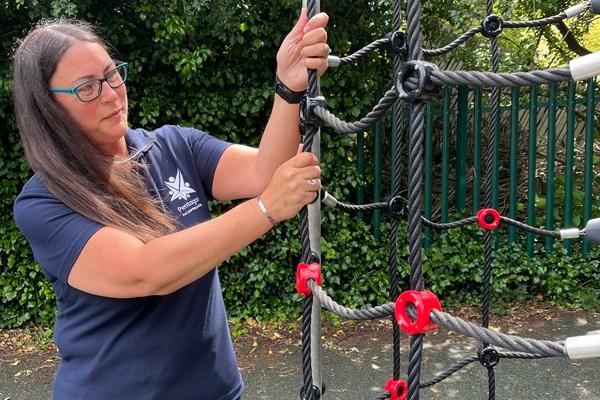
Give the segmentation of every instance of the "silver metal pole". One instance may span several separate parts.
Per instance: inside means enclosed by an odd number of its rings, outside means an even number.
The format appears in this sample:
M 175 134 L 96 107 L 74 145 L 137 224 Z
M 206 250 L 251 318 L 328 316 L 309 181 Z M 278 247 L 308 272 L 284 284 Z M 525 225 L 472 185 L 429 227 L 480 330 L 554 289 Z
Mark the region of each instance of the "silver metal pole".
M 322 393 L 321 347 L 321 302 L 313 295 L 313 300 L 311 318 L 311 361 L 313 380 L 313 384 L 319 389 L 319 393 Z M 318 256 L 321 260 L 320 237 L 321 239 L 321 220 L 320 216 L 321 210 L 321 202 L 317 201 L 308 206 L 309 240 L 310 238 L 311 248 Z M 315 135 L 311 151 L 318 157 L 320 157 L 320 129 L 319 132 Z

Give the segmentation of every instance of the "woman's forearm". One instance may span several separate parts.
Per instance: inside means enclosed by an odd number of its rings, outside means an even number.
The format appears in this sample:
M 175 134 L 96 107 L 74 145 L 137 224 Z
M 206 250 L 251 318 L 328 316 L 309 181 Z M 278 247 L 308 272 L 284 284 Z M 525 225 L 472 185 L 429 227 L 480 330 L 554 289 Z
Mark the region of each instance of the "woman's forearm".
M 274 171 L 284 162 L 294 156 L 297 152 L 300 139 L 300 133 L 299 126 L 300 122 L 299 113 L 299 105 L 287 103 L 276 94 L 272 111 L 260 143 L 258 155 L 256 163 L 256 173 L 266 187 Z

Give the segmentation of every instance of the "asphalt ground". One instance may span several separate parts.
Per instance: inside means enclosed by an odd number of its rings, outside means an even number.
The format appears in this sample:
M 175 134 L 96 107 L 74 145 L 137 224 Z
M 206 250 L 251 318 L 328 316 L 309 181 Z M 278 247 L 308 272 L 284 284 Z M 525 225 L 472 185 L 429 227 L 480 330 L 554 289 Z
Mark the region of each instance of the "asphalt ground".
M 363 323 L 346 322 L 339 324 L 324 323 L 322 335 L 322 374 L 325 387 L 324 400 L 354 400 L 374 399 L 381 393 L 386 382 L 392 376 L 391 321 L 375 321 Z M 233 329 L 240 333 L 234 338 L 241 371 L 246 384 L 245 400 L 298 399 L 302 380 L 299 330 L 293 325 L 282 328 L 249 323 Z M 502 359 L 495 369 L 496 399 L 501 400 L 596 400 L 600 400 L 600 359 L 579 360 L 557 359 L 523 360 Z M 45 400 L 50 398 L 53 375 L 58 362 L 55 350 L 51 347 L 40 348 L 18 331 L 5 331 L 0 334 L 0 400 Z M 580 311 L 557 310 L 545 307 L 520 309 L 517 305 L 505 317 L 492 319 L 491 327 L 505 333 L 540 339 L 559 340 L 600 329 L 600 314 Z M 421 377 L 423 383 L 463 357 L 476 354 L 479 344 L 474 340 L 441 328 L 425 337 Z M 478 362 L 474 362 L 440 383 L 420 391 L 420 399 L 427 400 L 455 399 L 466 400 L 488 400 L 487 370 Z M 407 371 L 408 339 L 402 335 L 402 371 Z M 468 312 L 460 316 L 477 323 L 476 313 Z

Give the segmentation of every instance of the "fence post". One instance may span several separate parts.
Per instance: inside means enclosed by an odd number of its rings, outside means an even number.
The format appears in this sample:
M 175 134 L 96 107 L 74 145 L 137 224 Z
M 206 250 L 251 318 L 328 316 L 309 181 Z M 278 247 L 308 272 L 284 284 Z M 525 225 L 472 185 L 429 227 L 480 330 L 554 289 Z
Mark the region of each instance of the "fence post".
M 574 154 L 574 142 L 575 120 L 575 114 L 576 88 L 574 82 L 568 82 L 567 105 L 567 124 L 566 147 L 565 174 L 565 188 L 564 211 L 563 218 L 565 227 L 572 227 L 573 189 L 573 176 Z M 565 240 L 565 247 L 570 254 L 571 249 L 571 240 Z
M 517 219 L 518 195 L 519 161 L 519 144 L 520 128 L 519 121 L 520 101 L 519 97 L 520 87 L 513 87 L 511 93 L 511 117 L 510 140 L 510 177 L 509 200 L 509 217 L 513 219 Z M 516 228 L 510 225 L 509 230 L 509 241 L 513 243 L 516 239 Z
M 456 211 L 463 212 L 466 206 L 466 188 L 467 160 L 468 110 L 468 95 L 469 91 L 467 85 L 459 85 L 458 90 L 457 117 L 457 129 L 456 160 L 455 201 Z
M 441 194 L 441 222 L 448 222 L 448 218 L 449 206 L 448 202 L 449 198 L 449 165 L 450 143 L 450 126 L 451 88 L 447 86 L 444 89 L 443 112 L 443 126 L 442 149 L 442 171 Z
M 554 180 L 555 174 L 555 152 L 556 130 L 556 85 L 550 85 L 549 89 L 548 108 L 548 121 L 547 144 L 547 174 L 546 207 L 546 215 L 545 228 L 548 230 L 554 230 L 554 210 L 555 184 Z M 546 237 L 545 240 L 546 256 L 552 251 L 553 241 L 553 237 Z
M 382 123 L 378 120 L 374 126 L 374 175 L 375 173 L 374 182 L 374 192 L 373 197 L 374 202 L 381 202 L 381 183 L 382 179 L 381 172 L 381 159 L 382 155 L 381 149 Z M 381 236 L 381 210 L 378 209 L 373 212 L 373 232 L 375 240 L 379 243 Z
M 473 125 L 473 163 L 472 206 L 473 214 L 476 214 L 481 207 L 481 144 L 482 122 L 482 90 L 481 86 L 474 86 Z
M 593 171 L 594 120 L 595 112 L 595 80 L 592 78 L 587 81 L 586 110 L 585 151 L 584 160 L 584 193 L 585 193 L 583 222 L 584 226 L 592 216 L 592 196 L 594 172 Z M 590 244 L 586 239 L 583 243 L 583 256 L 587 258 L 589 256 Z
M 433 134 L 433 107 L 429 101 L 426 106 L 426 133 L 425 142 L 424 189 L 424 217 L 431 220 L 432 208 L 432 198 L 433 176 L 432 172 Z M 425 226 L 424 231 L 424 248 L 429 248 L 431 245 L 431 229 Z
M 536 166 L 537 136 L 538 86 L 530 86 L 529 128 L 528 159 L 528 204 L 527 208 L 528 220 L 528 224 L 534 226 L 535 224 L 535 207 L 536 193 L 535 178 Z M 528 232 L 527 237 L 527 247 L 528 255 L 532 258 L 534 251 L 534 234 Z
M 357 204 L 364 204 L 365 200 L 365 188 L 364 186 L 366 178 L 365 173 L 365 161 L 364 134 L 366 134 L 362 131 L 356 134 L 357 159 L 357 169 L 359 173 L 360 179 L 360 183 L 357 192 L 356 196 Z M 364 212 L 360 212 L 356 216 L 362 221 L 364 221 Z

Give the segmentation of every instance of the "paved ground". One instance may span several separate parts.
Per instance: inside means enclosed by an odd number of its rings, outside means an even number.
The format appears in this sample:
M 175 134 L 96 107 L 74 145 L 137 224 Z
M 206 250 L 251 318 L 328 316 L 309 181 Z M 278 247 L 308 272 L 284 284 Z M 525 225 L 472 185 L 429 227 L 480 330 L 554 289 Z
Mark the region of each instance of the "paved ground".
M 323 400 L 344 400 L 373 399 L 380 393 L 391 373 L 391 324 L 387 320 L 360 324 L 344 323 L 336 327 L 327 325 L 323 330 L 323 380 L 327 388 Z M 278 329 L 251 325 L 246 327 L 248 332 L 235 340 L 242 372 L 247 388 L 244 400 L 297 399 L 301 381 L 299 336 L 296 329 Z M 600 400 L 600 359 L 573 361 L 562 359 L 530 360 L 502 360 L 496 370 L 497 400 L 546 400 Z M 57 363 L 56 354 L 52 351 L 40 351 L 30 344 L 23 345 L 23 339 L 15 339 L 16 332 L 4 332 L 0 355 L 0 400 L 45 400 L 50 397 L 52 377 Z M 600 314 L 544 309 L 513 310 L 512 315 L 492 320 L 492 326 L 508 333 L 543 339 L 558 340 L 600 329 Z M 422 367 L 422 381 L 429 379 L 462 357 L 475 354 L 479 344 L 458 334 L 441 329 L 427 336 Z M 487 376 L 484 368 L 478 363 L 474 363 L 441 383 L 421 391 L 421 400 L 457 399 L 466 400 L 487 400 Z M 407 349 L 403 348 L 402 370 L 406 370 Z M 476 321 L 475 315 L 467 313 L 466 317 Z

